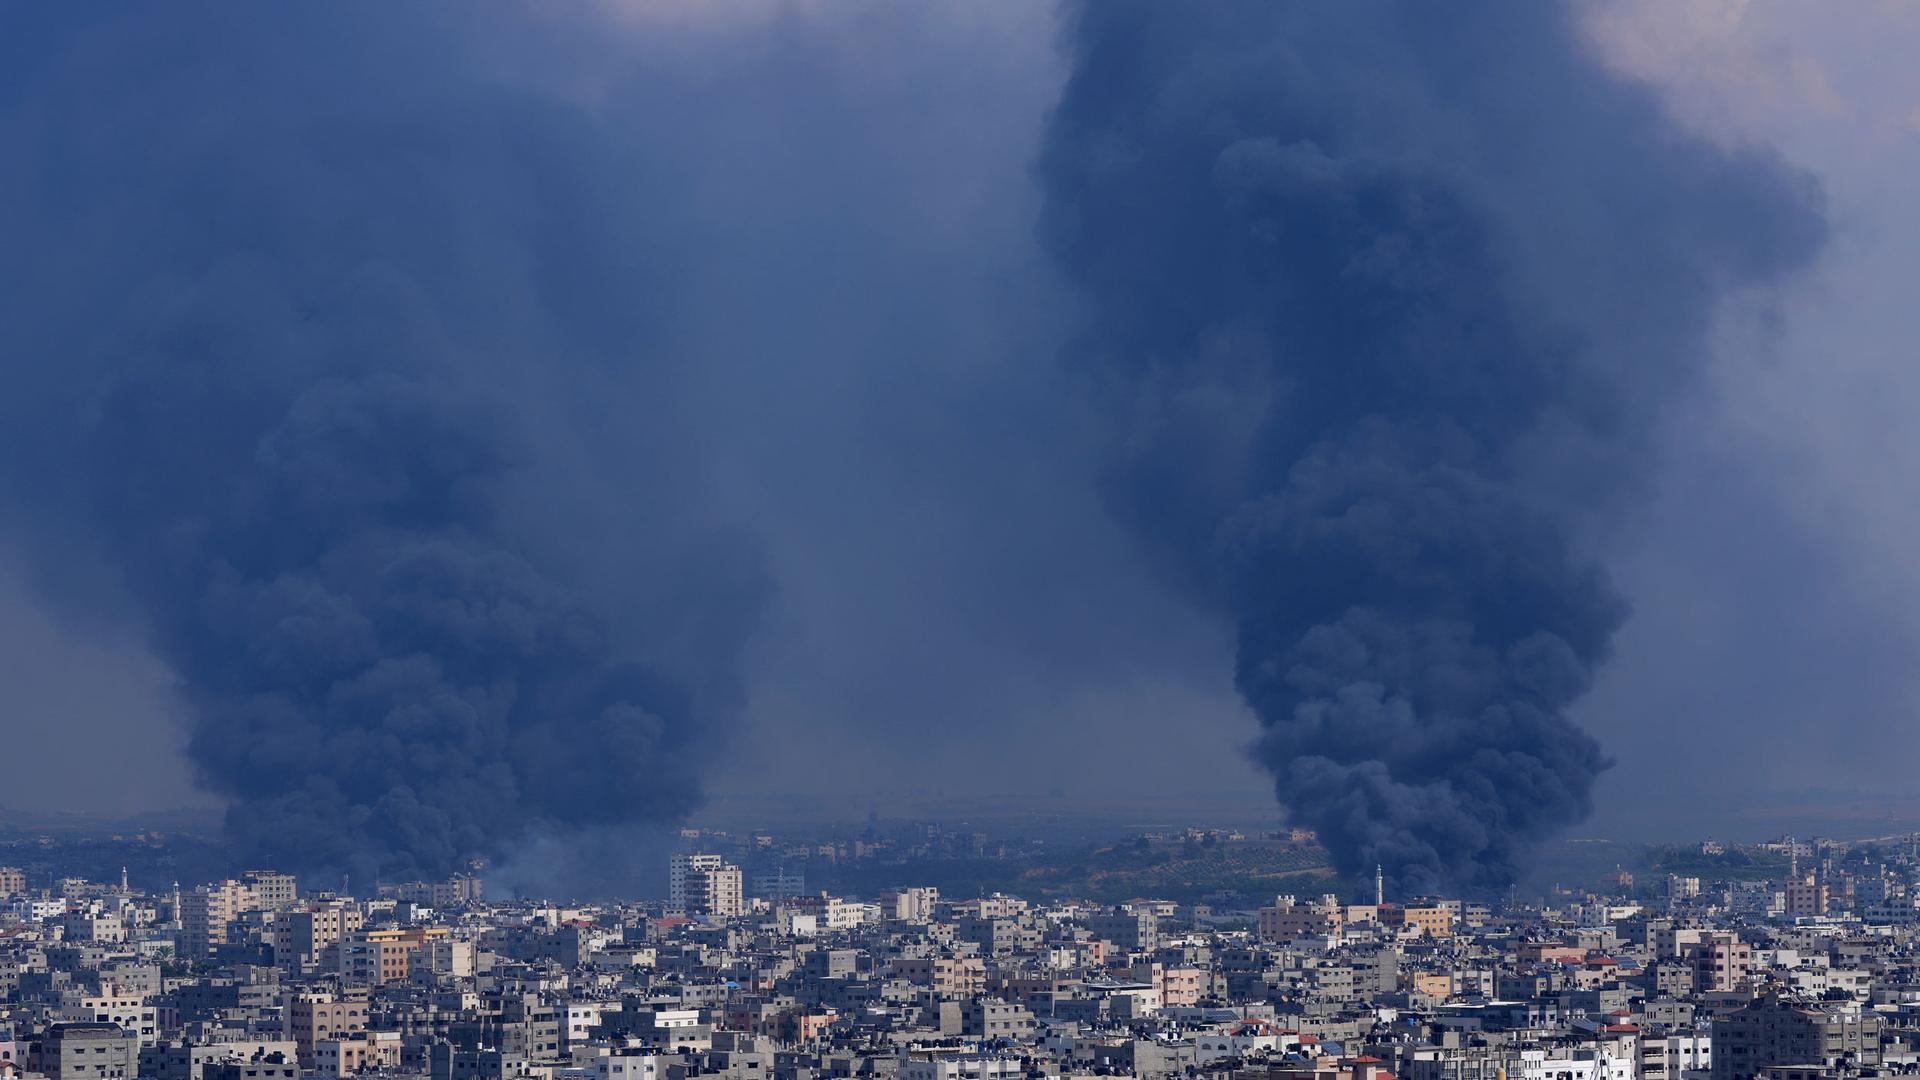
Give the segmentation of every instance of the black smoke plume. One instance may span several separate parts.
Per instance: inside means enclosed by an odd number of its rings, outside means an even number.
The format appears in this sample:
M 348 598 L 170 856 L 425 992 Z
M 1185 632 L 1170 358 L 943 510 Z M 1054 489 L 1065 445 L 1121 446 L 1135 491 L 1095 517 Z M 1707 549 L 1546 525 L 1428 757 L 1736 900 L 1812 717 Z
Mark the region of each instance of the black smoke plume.
M 1170 4 L 1101 0 L 1072 8 L 1063 35 L 1072 71 L 1041 153 L 1047 244 L 1092 301 L 1092 323 L 1073 353 L 1115 420 L 1110 499 L 1170 571 L 1229 612 L 1238 631 L 1237 683 L 1264 728 L 1255 750 L 1294 820 L 1317 829 L 1344 872 L 1358 876 L 1382 862 L 1402 889 L 1500 887 L 1529 843 L 1583 818 L 1607 755 L 1566 713 L 1588 687 L 1628 609 L 1593 554 L 1595 536 L 1647 487 L 1650 433 L 1662 397 L 1685 392 L 1702 363 L 1717 302 L 1734 290 L 1765 286 L 1810 260 L 1825 232 L 1812 183 L 1760 153 L 1717 149 L 1674 128 L 1643 90 L 1613 78 L 1590 56 L 1571 7 L 1541 3 Z
M 516 7 L 340 5 L 306 10 L 104 4 L 86 9 L 12 6 L 0 111 L 5 366 L 5 474 L 12 530 L 60 598 L 129 596 L 191 711 L 189 752 L 202 783 L 230 800 L 228 827 L 243 857 L 305 871 L 434 876 L 509 850 L 529 833 L 675 819 L 696 805 L 702 760 L 734 706 L 730 644 L 755 607 L 761 584 L 750 551 L 701 530 L 688 455 L 671 419 L 671 383 L 648 329 L 663 306 L 662 242 L 647 230 L 647 171 L 604 117 L 558 93 L 531 90 L 478 60 L 507 41 L 533 55 L 554 26 Z

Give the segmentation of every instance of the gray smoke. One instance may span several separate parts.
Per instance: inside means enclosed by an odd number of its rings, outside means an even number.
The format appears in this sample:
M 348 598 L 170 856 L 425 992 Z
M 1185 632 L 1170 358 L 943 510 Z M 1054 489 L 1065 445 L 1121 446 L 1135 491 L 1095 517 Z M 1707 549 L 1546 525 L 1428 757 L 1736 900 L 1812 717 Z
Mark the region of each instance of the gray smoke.
M 703 520 L 689 440 L 672 416 L 673 374 L 651 329 L 670 301 L 669 244 L 649 228 L 646 162 L 592 110 L 480 61 L 503 41 L 565 69 L 567 27 L 515 7 L 50 7 L 9 7 L 0 102 L 0 287 L 6 291 L 4 480 L 11 529 L 33 558 L 42 588 L 68 607 L 132 605 L 191 707 L 189 748 L 200 782 L 231 800 L 227 823 L 243 857 L 306 871 L 437 875 L 512 849 L 525 835 L 676 819 L 697 804 L 702 764 L 738 703 L 734 657 L 765 589 L 752 547 Z
M 1401 888 L 1500 887 L 1528 844 L 1584 817 L 1607 755 L 1565 712 L 1587 689 L 1628 609 L 1594 556 L 1595 538 L 1644 493 L 1661 399 L 1688 391 L 1702 360 L 1717 303 L 1733 291 L 1765 286 L 1809 261 L 1825 234 L 1813 183 L 1760 152 L 1727 152 L 1677 131 L 1645 94 L 1597 67 L 1568 6 L 1537 3 L 1166 4 L 1105 0 L 1072 8 L 1063 37 L 1073 70 L 1041 153 L 1045 241 L 1094 304 L 1091 325 L 1071 354 L 1115 422 L 1108 484 L 1113 505 L 1169 573 L 1230 614 L 1238 634 L 1237 683 L 1264 728 L 1255 750 L 1294 820 L 1317 829 L 1343 871 L 1356 876 L 1382 862 Z

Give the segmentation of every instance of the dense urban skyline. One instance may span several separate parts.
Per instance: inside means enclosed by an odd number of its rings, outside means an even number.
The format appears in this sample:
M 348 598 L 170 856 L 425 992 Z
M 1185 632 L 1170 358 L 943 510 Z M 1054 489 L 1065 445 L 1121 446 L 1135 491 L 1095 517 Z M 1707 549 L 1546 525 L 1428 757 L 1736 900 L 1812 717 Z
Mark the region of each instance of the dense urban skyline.
M 580 899 L 511 892 L 477 865 L 443 879 L 325 884 L 257 866 L 198 883 L 96 868 L 100 857 L 168 850 L 168 835 L 1 837 L 0 895 L 0 1074 L 30 1080 L 299 1080 L 303 1077 L 424 1078 L 428 1080 L 811 1080 L 825 1076 L 942 1080 L 1044 1080 L 1115 1075 L 1161 1080 L 1851 1080 L 1908 1075 L 1920 1064 L 1920 1034 L 1913 1025 L 1920 832 L 1853 843 L 1788 835 L 1748 846 L 1701 838 L 1500 898 L 1396 894 L 1380 870 L 1365 882 L 1330 878 L 1326 850 L 1308 830 L 1157 829 L 1078 853 L 926 819 L 880 822 L 838 840 L 791 829 L 682 829 L 647 891 Z M 1019 875 L 1013 890 L 965 883 L 996 862 Z

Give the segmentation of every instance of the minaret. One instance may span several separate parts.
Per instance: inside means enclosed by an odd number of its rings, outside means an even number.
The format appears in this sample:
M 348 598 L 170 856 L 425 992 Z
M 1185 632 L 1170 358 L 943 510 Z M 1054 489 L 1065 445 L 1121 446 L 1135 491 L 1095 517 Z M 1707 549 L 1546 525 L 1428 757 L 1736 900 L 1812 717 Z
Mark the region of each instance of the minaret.
M 1384 907 L 1384 887 L 1383 868 L 1382 864 L 1376 864 L 1375 889 L 1375 908 Z
M 1790 835 L 1786 840 L 1790 856 L 1790 880 L 1795 884 L 1799 883 L 1797 843 Z
M 128 868 L 123 865 L 122 869 L 120 883 L 120 890 L 121 894 L 126 895 L 130 893 L 129 884 Z

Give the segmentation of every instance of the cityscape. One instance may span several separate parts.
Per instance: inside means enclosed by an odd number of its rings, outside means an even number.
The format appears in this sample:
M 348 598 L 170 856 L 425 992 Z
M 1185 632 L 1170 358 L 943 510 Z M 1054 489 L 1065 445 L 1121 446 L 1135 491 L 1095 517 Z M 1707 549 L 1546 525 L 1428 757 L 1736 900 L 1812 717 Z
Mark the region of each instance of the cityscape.
M 1313 866 L 1278 876 L 1291 890 L 1251 900 L 1238 888 L 1103 901 L 1067 895 L 956 892 L 911 880 L 858 894 L 811 887 L 850 863 L 922 867 L 1010 858 L 988 837 L 923 822 L 901 826 L 906 852 L 870 825 L 867 839 L 821 843 L 687 827 L 664 868 L 666 895 L 585 902 L 488 895 L 483 866 L 442 880 L 384 883 L 353 893 L 268 870 L 154 888 L 71 876 L 39 884 L 18 867 L 0 867 L 0 987 L 11 1032 L 0 1040 L 0 1074 L 82 1080 L 420 1076 L 440 1080 L 643 1080 L 892 1077 L 902 1080 L 1102 1076 L 1285 1080 L 1799 1080 L 1904 1075 L 1920 1068 L 1920 833 L 1854 842 L 1786 837 L 1747 846 L 1707 840 L 1650 851 L 1665 873 L 1616 868 L 1527 897 L 1391 896 L 1383 873 L 1346 883 Z M 1266 836 L 1193 828 L 1118 838 L 1112 849 L 1160 856 L 1266 844 L 1324 857 L 1313 836 L 1295 828 Z
M 0 0 L 0 1080 L 1892 1080 L 1920 1073 L 1920 261 L 1920 0 Z

